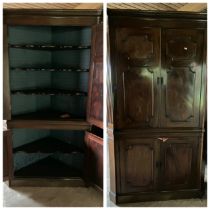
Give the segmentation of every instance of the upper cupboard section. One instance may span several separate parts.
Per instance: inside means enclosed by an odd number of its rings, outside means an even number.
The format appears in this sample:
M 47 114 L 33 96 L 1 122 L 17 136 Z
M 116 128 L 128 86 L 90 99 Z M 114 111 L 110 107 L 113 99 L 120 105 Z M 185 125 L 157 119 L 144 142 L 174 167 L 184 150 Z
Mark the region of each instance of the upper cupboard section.
M 112 58 L 112 66 L 116 74 L 116 86 L 115 90 L 116 95 L 115 106 L 115 129 L 132 128 L 138 128 L 177 127 L 199 127 L 200 123 L 200 109 L 205 100 L 202 96 L 203 87 L 202 78 L 203 72 L 204 30 L 200 29 L 172 29 L 129 27 L 123 26 L 121 27 L 111 28 L 111 47 L 115 44 L 115 49 L 111 48 L 111 53 L 115 52 Z
M 86 119 L 86 107 L 88 92 L 88 85 L 90 66 L 91 36 L 92 32 L 91 27 L 80 27 L 70 26 L 66 27 L 58 26 L 8 26 L 8 43 L 9 69 L 11 112 L 11 118 L 26 116 L 39 116 L 48 113 L 53 116 L 62 120 L 62 116 L 64 112 L 68 119 Z

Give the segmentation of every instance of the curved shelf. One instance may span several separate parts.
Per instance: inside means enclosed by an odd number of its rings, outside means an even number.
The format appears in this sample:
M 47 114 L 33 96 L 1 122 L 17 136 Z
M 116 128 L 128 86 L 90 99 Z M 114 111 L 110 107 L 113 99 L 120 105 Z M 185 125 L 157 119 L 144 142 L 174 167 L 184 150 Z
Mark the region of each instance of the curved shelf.
M 85 49 L 89 49 L 92 47 L 89 45 L 57 45 L 51 44 L 53 45 L 49 44 L 9 44 L 8 46 L 11 48 L 25 49 L 38 50 L 78 50 Z
M 15 153 L 19 152 L 32 153 L 40 152 L 41 153 L 51 153 L 60 152 L 69 154 L 74 153 L 84 153 L 84 151 L 80 148 L 77 147 L 73 145 L 55 138 L 48 136 L 50 137 L 43 138 L 21 146 L 14 148 L 13 151 Z
M 87 96 L 87 92 L 79 91 L 64 90 L 50 89 L 30 89 L 26 90 L 13 90 L 12 89 L 11 94 L 15 95 L 19 94 L 24 95 L 61 95 L 78 96 Z
M 82 177 L 82 172 L 77 169 L 73 168 L 62 162 L 53 158 L 49 157 L 48 157 L 41 160 L 31 164 L 18 170 L 14 172 L 14 176 L 17 177 L 39 178 L 47 177 L 50 178 L 57 178 L 68 177 L 75 178 Z
M 13 71 L 30 71 L 28 72 L 33 71 L 42 71 L 57 72 L 89 72 L 89 69 L 81 68 L 77 67 L 79 68 L 72 67 L 58 68 L 34 68 L 28 67 L 24 68 L 12 67 L 10 69 Z

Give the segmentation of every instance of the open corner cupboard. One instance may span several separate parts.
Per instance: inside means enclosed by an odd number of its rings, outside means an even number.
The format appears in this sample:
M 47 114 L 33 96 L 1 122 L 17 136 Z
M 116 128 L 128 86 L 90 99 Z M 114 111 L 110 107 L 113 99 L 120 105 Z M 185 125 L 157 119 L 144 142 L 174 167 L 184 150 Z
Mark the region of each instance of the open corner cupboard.
M 108 10 L 110 50 L 110 67 L 107 78 L 108 90 L 108 127 L 111 185 L 110 196 L 112 201 L 116 203 L 153 200 L 160 200 L 197 197 L 201 195 L 203 179 L 202 168 L 203 139 L 206 103 L 206 53 L 207 15 L 203 13 L 177 12 L 144 12 L 128 10 Z
M 7 151 L 9 162 L 9 177 L 10 185 L 31 186 L 79 186 L 93 184 L 102 189 L 103 185 L 103 42 L 102 11 L 89 10 L 4 10 L 4 118 L 7 122 L 8 133 L 7 140 Z

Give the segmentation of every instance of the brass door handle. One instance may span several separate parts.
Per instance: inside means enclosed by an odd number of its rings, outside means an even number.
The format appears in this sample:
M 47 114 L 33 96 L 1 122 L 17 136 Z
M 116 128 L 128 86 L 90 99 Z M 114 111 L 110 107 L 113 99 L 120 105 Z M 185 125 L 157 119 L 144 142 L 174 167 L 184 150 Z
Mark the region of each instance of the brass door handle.
M 162 138 L 162 141 L 165 142 L 169 139 L 167 138 Z
M 167 138 L 162 137 L 164 138 L 159 138 L 157 139 L 163 141 L 161 142 L 165 142 L 169 139 Z

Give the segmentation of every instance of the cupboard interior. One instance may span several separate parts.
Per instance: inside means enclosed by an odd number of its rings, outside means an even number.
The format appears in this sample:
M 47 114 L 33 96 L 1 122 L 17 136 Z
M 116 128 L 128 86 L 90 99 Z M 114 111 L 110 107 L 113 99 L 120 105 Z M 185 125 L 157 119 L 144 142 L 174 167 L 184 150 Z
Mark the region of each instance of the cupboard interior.
M 14 169 L 14 177 L 19 178 L 41 178 L 45 177 L 60 178 L 67 177 L 81 178 L 83 177 L 84 169 L 85 150 L 84 135 L 85 135 L 84 131 L 62 130 L 29 129 L 13 129 L 12 134 Z
M 86 118 L 86 105 L 88 89 L 88 82 L 90 59 L 91 37 L 91 27 L 72 27 L 50 26 L 9 26 L 9 57 L 10 79 L 11 101 L 11 111 L 12 118 L 21 117 L 31 118 L 52 117 L 63 119 L 70 118 Z

